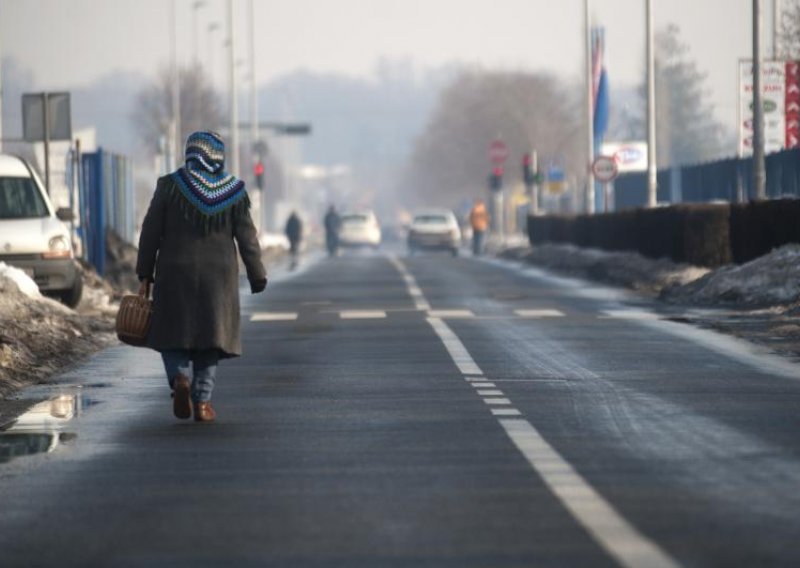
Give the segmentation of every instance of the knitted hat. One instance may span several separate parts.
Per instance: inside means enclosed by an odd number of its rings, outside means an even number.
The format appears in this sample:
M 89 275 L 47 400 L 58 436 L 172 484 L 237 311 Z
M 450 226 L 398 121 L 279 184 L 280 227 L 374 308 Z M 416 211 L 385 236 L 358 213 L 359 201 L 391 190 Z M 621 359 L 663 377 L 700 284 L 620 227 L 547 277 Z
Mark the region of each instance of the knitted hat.
M 185 154 L 185 165 L 172 174 L 177 191 L 173 191 L 173 196 L 183 209 L 186 217 L 206 232 L 225 226 L 228 215 L 223 214 L 235 206 L 249 208 L 250 203 L 245 190 L 244 182 L 224 170 L 224 143 L 220 135 L 212 132 L 195 132 L 187 138 Z

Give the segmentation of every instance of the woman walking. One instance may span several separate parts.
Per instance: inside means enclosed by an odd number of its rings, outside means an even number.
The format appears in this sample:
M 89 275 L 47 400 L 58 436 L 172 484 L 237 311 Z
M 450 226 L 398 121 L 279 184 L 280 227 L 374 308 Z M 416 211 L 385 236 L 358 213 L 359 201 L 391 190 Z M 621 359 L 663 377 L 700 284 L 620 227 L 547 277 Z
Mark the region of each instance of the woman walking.
M 250 203 L 243 182 L 224 170 L 224 143 L 220 136 L 211 132 L 196 132 L 187 139 L 184 167 L 159 179 L 141 230 L 137 267 L 138 278 L 153 282 L 153 317 L 147 345 L 161 353 L 169 384 L 173 391 L 173 411 L 176 418 L 187 419 L 193 415 L 198 422 L 212 422 L 216 416 L 211 401 L 219 360 L 241 355 L 237 246 L 246 270 L 252 293 L 263 292 L 268 282 L 250 212 Z

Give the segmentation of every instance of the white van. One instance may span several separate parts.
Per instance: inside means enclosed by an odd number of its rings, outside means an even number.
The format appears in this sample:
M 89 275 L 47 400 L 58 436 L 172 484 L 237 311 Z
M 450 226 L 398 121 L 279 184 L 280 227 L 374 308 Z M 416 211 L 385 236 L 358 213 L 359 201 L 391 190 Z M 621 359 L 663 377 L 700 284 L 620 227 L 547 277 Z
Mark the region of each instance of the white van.
M 15 156 L 0 153 L 0 261 L 22 269 L 35 281 L 42 293 L 56 297 L 69 306 L 74 307 L 79 303 L 83 287 L 82 278 L 74 259 L 69 230 L 64 222 L 72 219 L 72 211 L 67 208 L 55 210 L 34 170 L 27 162 Z

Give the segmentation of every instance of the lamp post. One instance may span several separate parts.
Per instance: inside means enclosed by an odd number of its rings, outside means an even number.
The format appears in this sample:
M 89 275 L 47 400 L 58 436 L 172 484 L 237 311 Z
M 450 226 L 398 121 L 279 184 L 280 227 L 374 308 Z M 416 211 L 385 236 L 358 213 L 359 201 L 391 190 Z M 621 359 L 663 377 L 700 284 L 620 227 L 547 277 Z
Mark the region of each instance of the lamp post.
M 180 78 L 177 59 L 176 0 L 171 0 L 170 4 L 171 64 L 171 106 L 172 114 L 170 126 L 168 134 L 168 148 L 171 148 L 171 158 L 167 162 L 176 162 L 168 164 L 167 170 L 174 168 L 177 163 L 182 141 L 181 136 L 180 109 Z
M 753 0 L 753 14 L 752 19 L 753 31 L 752 35 L 753 77 L 753 112 L 754 116 L 753 127 L 754 131 L 753 138 L 753 187 L 756 201 L 766 199 L 766 182 L 764 136 L 764 114 L 762 84 L 762 62 L 761 39 L 762 16 L 760 0 Z
M 646 0 L 646 56 L 647 78 L 647 126 L 648 148 L 648 167 L 647 171 L 648 207 L 655 207 L 657 203 L 657 167 L 656 134 L 655 63 L 653 15 L 652 0 Z
M 228 11 L 227 26 L 228 30 L 229 82 L 229 88 L 230 152 L 230 171 L 236 175 L 240 175 L 239 152 L 238 111 L 238 93 L 236 77 L 235 31 L 234 26 L 234 17 L 233 0 L 228 0 L 227 5 Z
M 587 129 L 587 150 L 588 154 L 585 205 L 587 214 L 593 214 L 595 211 L 595 181 L 592 169 L 592 164 L 594 160 L 594 130 L 593 125 L 594 103 L 593 74 L 592 48 L 591 39 L 590 0 L 584 0 L 584 21 L 585 63 L 586 95 Z
M 203 0 L 195 0 L 192 5 L 193 21 L 193 45 L 192 60 L 196 66 L 199 62 L 199 56 L 198 51 L 199 47 L 198 36 L 198 13 L 200 9 L 206 6 L 206 2 Z

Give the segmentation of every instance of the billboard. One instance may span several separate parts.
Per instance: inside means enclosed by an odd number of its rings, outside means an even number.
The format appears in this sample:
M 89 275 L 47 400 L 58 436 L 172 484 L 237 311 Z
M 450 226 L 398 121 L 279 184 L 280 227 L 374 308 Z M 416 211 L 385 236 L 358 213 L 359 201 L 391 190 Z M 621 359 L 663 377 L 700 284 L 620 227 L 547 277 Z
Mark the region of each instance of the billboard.
M 613 157 L 617 163 L 618 173 L 646 171 L 648 166 L 647 143 L 639 141 L 631 142 L 607 142 L 602 144 L 600 155 Z
M 762 92 L 764 115 L 764 141 L 766 154 L 800 146 L 800 61 L 765 61 L 762 65 Z M 741 60 L 739 64 L 739 156 L 744 157 L 752 155 L 753 151 L 754 122 L 753 113 L 753 65 L 751 60 Z

